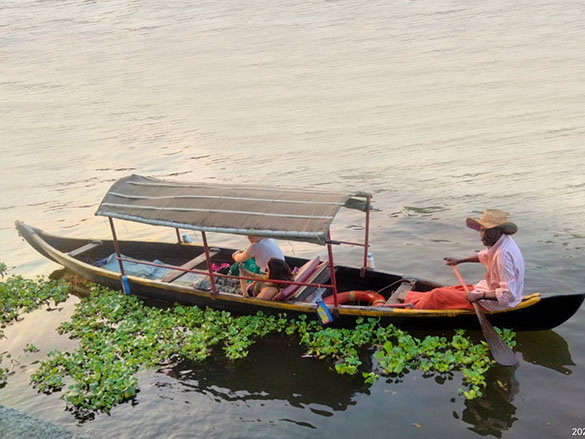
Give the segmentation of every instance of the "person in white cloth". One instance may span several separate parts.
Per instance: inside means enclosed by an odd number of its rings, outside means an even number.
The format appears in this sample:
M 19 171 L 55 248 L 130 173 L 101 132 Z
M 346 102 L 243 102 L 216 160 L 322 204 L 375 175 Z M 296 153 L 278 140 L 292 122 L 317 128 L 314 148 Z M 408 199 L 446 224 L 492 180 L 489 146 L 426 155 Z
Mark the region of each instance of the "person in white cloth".
M 284 256 L 279 246 L 273 239 L 249 235 L 248 238 L 250 245 L 244 250 L 235 251 L 232 255 L 232 257 L 235 262 L 242 263 L 253 257 L 256 263 L 262 272 L 265 273 L 268 261 L 272 258 L 284 260 Z
M 484 279 L 474 285 L 467 286 L 470 291 L 467 295 L 461 285 L 442 287 L 426 292 L 409 291 L 404 298 L 404 303 L 412 303 L 416 309 L 473 309 L 472 302 L 477 302 L 483 309 L 491 311 L 501 310 L 514 307 L 521 302 L 524 283 L 524 259 L 518 246 L 510 235 L 516 233 L 518 229 L 516 225 L 508 220 L 505 212 L 495 209 L 486 209 L 480 219 L 467 218 L 467 226 L 480 232 L 480 238 L 486 248 L 475 255 L 461 259 L 449 257 L 445 259 L 447 265 L 451 266 L 466 262 L 478 262 L 486 266 L 486 274 Z

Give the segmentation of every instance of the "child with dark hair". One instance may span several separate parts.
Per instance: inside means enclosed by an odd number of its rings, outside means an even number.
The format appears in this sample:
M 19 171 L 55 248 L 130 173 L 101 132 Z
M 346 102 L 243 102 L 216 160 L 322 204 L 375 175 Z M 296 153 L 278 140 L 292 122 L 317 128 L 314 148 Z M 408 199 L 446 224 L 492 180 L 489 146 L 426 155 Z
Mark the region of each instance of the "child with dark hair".
M 245 297 L 254 297 L 266 300 L 270 300 L 275 296 L 284 288 L 289 284 L 274 282 L 270 282 L 281 280 L 288 281 L 292 281 L 293 277 L 289 266 L 284 260 L 276 258 L 271 258 L 267 263 L 265 280 L 252 282 L 246 286 L 246 281 L 243 279 L 240 280 L 240 284 L 242 293 Z M 245 272 L 242 268 L 240 272 Z

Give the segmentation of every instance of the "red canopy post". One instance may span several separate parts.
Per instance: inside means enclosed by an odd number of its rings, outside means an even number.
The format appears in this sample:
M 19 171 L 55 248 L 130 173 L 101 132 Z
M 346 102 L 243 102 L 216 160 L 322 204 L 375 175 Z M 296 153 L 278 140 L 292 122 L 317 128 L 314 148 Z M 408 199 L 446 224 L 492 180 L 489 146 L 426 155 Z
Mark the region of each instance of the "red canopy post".
M 336 309 L 339 305 L 338 303 L 337 292 L 336 277 L 335 273 L 333 257 L 333 253 L 331 243 L 328 242 L 327 244 L 329 264 L 329 267 L 331 275 L 331 282 L 333 291 L 334 299 L 334 305 Z M 328 235 L 328 241 L 331 241 L 330 229 L 327 233 Z
M 370 216 L 371 196 L 368 194 L 366 204 L 366 217 L 364 245 L 363 265 L 360 271 L 360 275 L 362 278 L 365 277 L 367 266 L 368 253 L 369 245 L 369 236 Z
M 125 274 L 122 260 L 121 259 L 121 255 L 114 225 L 112 217 L 108 217 L 112 233 L 114 246 L 118 261 L 121 274 L 123 277 Z
M 206 258 L 208 272 L 210 280 L 212 294 L 212 298 L 215 298 L 216 293 L 217 293 L 213 274 L 211 260 L 205 232 L 201 231 L 203 245 Z

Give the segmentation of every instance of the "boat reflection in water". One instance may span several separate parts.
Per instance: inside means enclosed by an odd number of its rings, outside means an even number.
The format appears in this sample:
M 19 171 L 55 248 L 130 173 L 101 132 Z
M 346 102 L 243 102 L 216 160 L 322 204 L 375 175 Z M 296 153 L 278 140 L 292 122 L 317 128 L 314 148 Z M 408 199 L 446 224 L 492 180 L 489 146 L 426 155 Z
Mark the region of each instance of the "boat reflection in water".
M 516 415 L 516 406 L 512 403 L 519 390 L 519 383 L 515 376 L 515 372 L 519 366 L 506 367 L 495 365 L 486 374 L 486 379 L 487 385 L 481 397 L 471 400 L 465 400 L 465 408 L 462 414 L 462 420 L 467 423 L 472 425 L 471 430 L 482 435 L 492 435 L 499 438 L 502 436 L 502 432 L 508 430 L 517 419 Z
M 343 411 L 356 404 L 355 395 L 367 392 L 369 386 L 359 374 L 353 377 L 342 376 L 332 371 L 329 362 L 303 355 L 303 348 L 283 335 L 273 335 L 260 340 L 251 347 L 248 357 L 236 362 L 228 362 L 222 354 L 210 356 L 206 361 L 201 363 L 186 361 L 158 371 L 176 380 L 172 385 L 173 393 L 195 392 L 212 396 L 214 400 L 228 402 L 244 402 L 251 405 L 279 400 L 288 402 L 292 407 L 309 410 L 315 414 L 328 417 L 333 416 L 335 412 Z M 305 423 L 303 427 L 316 428 Z M 289 418 L 289 422 L 300 423 Z
M 564 338 L 552 330 L 547 331 L 517 332 L 516 339 L 517 343 L 516 350 L 521 352 L 524 361 L 551 369 L 569 376 L 573 372 L 566 366 L 575 366 L 570 354 L 568 344 Z
M 471 425 L 469 429 L 481 435 L 489 435 L 500 438 L 503 432 L 511 428 L 514 422 L 518 420 L 516 416 L 516 407 L 513 402 L 520 389 L 520 385 L 516 375 L 517 369 L 522 366 L 508 367 L 494 365 L 486 374 L 487 385 L 483 392 L 483 396 L 472 400 L 465 401 L 465 407 L 460 418 L 465 422 Z M 550 330 L 545 331 L 518 333 L 516 337 L 517 345 L 515 349 L 521 353 L 524 361 L 550 369 L 569 376 L 572 372 L 567 366 L 575 366 L 570 354 L 567 343 L 562 336 Z M 454 412 L 454 417 L 459 418 L 458 414 Z
M 228 361 L 219 350 L 201 363 L 187 361 L 161 368 L 154 385 L 160 398 L 169 398 L 191 392 L 207 395 L 217 402 L 243 402 L 250 405 L 261 404 L 271 401 L 286 401 L 290 407 L 307 410 L 319 416 L 329 417 L 356 405 L 360 394 L 369 394 L 371 386 L 365 383 L 360 373 L 353 377 L 338 375 L 331 367 L 331 362 L 304 356 L 304 348 L 284 335 L 270 335 L 256 342 L 251 348 L 247 358 L 234 362 Z M 453 417 L 469 425 L 469 429 L 479 434 L 500 438 L 518 420 L 515 400 L 521 388 L 517 375 L 518 368 L 529 368 L 533 365 L 540 366 L 565 375 L 572 374 L 571 366 L 575 366 L 565 339 L 553 330 L 541 331 L 518 332 L 515 339 L 517 343 L 515 350 L 523 360 L 518 367 L 492 366 L 486 373 L 486 386 L 481 397 L 464 401 L 464 408 L 461 413 L 453 412 Z M 50 277 L 64 279 L 71 283 L 73 292 L 81 297 L 87 294 L 83 288 L 83 281 L 66 270 L 58 270 Z M 308 422 L 309 418 L 301 416 L 303 420 L 293 420 L 299 414 L 284 407 L 283 420 L 313 429 L 319 427 Z M 376 370 L 371 355 L 366 354 L 361 357 L 363 370 Z M 412 331 L 414 336 L 439 335 L 443 333 Z M 480 333 L 470 333 L 471 337 L 480 337 Z M 400 403 L 409 406 L 408 400 Z M 160 373 L 169 377 L 168 382 Z M 146 399 L 146 391 L 141 398 Z

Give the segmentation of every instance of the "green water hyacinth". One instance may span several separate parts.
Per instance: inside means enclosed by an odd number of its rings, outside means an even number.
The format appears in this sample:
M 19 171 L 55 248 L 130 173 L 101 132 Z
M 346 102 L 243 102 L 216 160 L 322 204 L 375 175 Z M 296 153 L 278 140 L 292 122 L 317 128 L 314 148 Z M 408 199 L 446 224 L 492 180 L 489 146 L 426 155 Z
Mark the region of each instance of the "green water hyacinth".
M 361 372 L 366 383 L 374 383 L 379 376 L 375 371 L 362 371 L 360 355 L 365 347 L 377 350 L 374 355 L 379 373 L 391 377 L 399 377 L 411 370 L 420 369 L 426 374 L 444 374 L 461 371 L 467 390 L 460 390 L 466 398 L 481 396 L 481 389 L 485 384 L 484 374 L 492 363 L 486 344 L 474 344 L 458 330 L 452 338 L 430 336 L 420 340 L 392 326 L 381 327 L 377 319 L 360 320 L 354 329 L 325 328 L 303 315 L 295 320 L 288 320 L 285 315 L 267 316 L 260 312 L 255 315 L 234 317 L 229 312 L 176 305 L 166 309 L 145 306 L 137 297 L 94 286 L 89 298 L 81 301 L 70 321 L 62 324 L 58 330 L 80 340 L 79 347 L 70 353 L 51 352 L 47 361 L 43 362 L 31 379 L 39 391 L 48 392 L 62 390 L 67 379 L 73 381 L 62 397 L 75 409 L 94 411 L 101 410 L 108 412 L 114 405 L 135 397 L 137 390 L 136 373 L 139 367 L 152 367 L 179 362 L 184 359 L 203 361 L 211 354 L 214 347 L 221 346 L 226 359 L 235 360 L 246 357 L 252 344 L 268 334 L 281 332 L 298 337 L 299 343 L 307 348 L 307 354 L 332 361 L 337 373 L 353 375 Z M 513 334 L 509 331 L 501 334 L 510 342 Z
M 0 276 L 3 280 L 0 283 L 0 325 L 3 326 L 15 319 L 20 315 L 34 310 L 45 304 L 52 302 L 56 304 L 65 301 L 68 297 L 68 287 L 63 283 L 44 279 L 40 277 L 34 280 L 26 279 L 20 276 L 10 276 L 4 280 L 7 270 L 5 263 L 0 263 Z M 4 338 L 4 333 L 0 330 L 0 338 Z
M 461 329 L 451 337 L 428 336 L 421 340 L 392 326 L 381 327 L 377 319 L 359 319 L 354 329 L 324 327 L 303 315 L 293 320 L 283 314 L 266 316 L 260 311 L 256 315 L 232 316 L 229 312 L 176 305 L 165 308 L 147 306 L 138 298 L 92 284 L 89 297 L 82 299 L 70 319 L 59 326 L 58 332 L 78 340 L 78 346 L 71 352 L 52 351 L 31 376 L 31 383 L 41 392 L 50 393 L 60 391 L 69 408 L 80 412 L 109 411 L 116 405 L 135 398 L 138 392 L 137 372 L 141 368 L 155 368 L 188 360 L 201 362 L 221 351 L 229 361 L 245 358 L 254 342 L 269 334 L 283 333 L 296 338 L 307 354 L 330 362 L 337 373 L 352 375 L 360 374 L 366 383 L 372 384 L 383 375 L 391 382 L 414 370 L 421 370 L 425 375 L 442 377 L 461 372 L 463 388 L 459 390 L 463 396 L 470 399 L 480 396 L 485 383 L 485 373 L 493 363 L 485 343 L 473 343 Z M 2 305 L 21 312 L 52 300 L 65 300 L 68 288 L 52 281 L 30 281 L 13 276 L 1 284 Z M 514 343 L 512 331 L 504 331 L 500 334 L 511 347 Z M 363 366 L 364 355 L 370 355 L 375 362 L 369 371 Z M 0 368 L 0 387 L 6 380 L 9 371 Z M 14 300 L 26 288 L 24 304 Z M 35 352 L 37 348 L 28 343 L 25 352 Z
M 428 336 L 421 340 L 393 326 L 381 327 L 377 319 L 358 319 L 358 325 L 352 330 L 348 329 L 318 328 L 311 331 L 305 324 L 297 330 L 301 336 L 301 343 L 307 346 L 309 353 L 321 358 L 329 357 L 336 360 L 335 369 L 340 374 L 356 374 L 362 362 L 359 357 L 359 348 L 365 346 L 380 346 L 374 356 L 381 374 L 391 377 L 399 377 L 411 370 L 419 369 L 429 376 L 434 374 L 445 375 L 459 370 L 463 376 L 463 382 L 469 390 L 459 390 L 466 398 L 471 399 L 482 395 L 481 388 L 485 387 L 485 373 L 494 362 L 489 355 L 489 349 L 486 343 L 475 344 L 465 337 L 463 330 L 457 330 L 451 340 L 445 337 Z M 514 333 L 508 329 L 499 333 L 510 346 L 516 345 L 513 339 Z M 379 376 L 373 372 L 361 372 L 367 383 L 373 383 Z
M 37 347 L 33 344 L 29 343 L 23 349 L 24 352 L 34 353 L 39 352 L 39 348 Z

